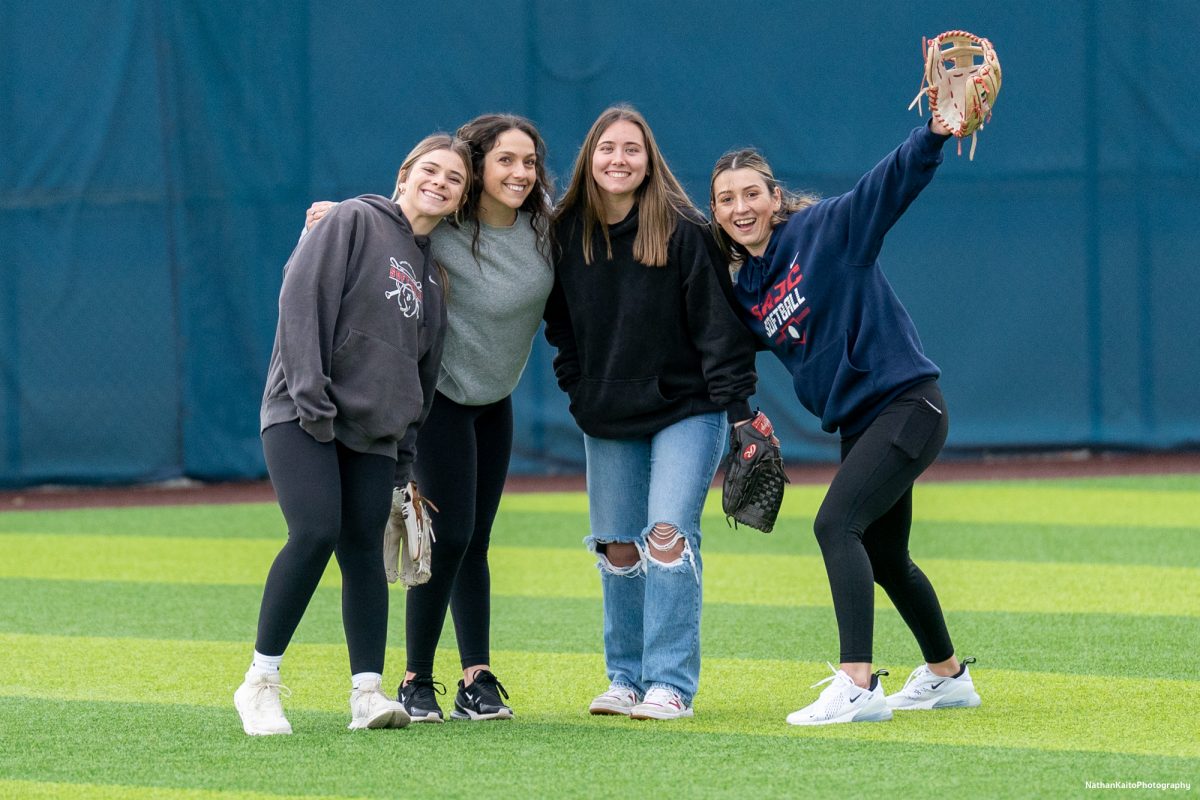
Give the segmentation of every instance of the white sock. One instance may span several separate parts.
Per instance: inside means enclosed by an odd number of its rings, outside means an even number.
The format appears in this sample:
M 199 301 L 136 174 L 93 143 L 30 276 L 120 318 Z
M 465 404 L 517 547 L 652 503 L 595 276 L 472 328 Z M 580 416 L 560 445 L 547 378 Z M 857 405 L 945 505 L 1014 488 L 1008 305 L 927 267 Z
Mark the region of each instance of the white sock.
M 373 681 L 382 684 L 382 675 L 379 673 L 369 672 L 355 673 L 351 676 L 352 686 L 353 689 L 359 689 L 364 682 Z
M 256 672 L 272 674 L 277 674 L 280 670 L 281 663 L 283 659 L 283 655 L 273 656 L 264 655 L 255 650 L 253 656 L 251 670 Z

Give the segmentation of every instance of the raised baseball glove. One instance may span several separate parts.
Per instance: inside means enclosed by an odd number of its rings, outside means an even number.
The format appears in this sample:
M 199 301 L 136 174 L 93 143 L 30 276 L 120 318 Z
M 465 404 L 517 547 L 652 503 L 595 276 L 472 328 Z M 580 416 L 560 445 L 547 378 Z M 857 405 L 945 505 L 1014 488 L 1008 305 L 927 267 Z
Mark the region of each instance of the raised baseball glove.
M 389 584 L 400 580 L 407 588 L 426 583 L 431 576 L 432 543 L 436 542 L 428 510 L 439 510 L 429 500 L 421 496 L 414 481 L 404 486 L 394 488 L 391 511 L 384 535 L 383 550 L 385 573 Z
M 959 139 L 958 154 L 962 151 L 962 139 L 969 135 L 972 139 L 969 157 L 972 161 L 976 144 L 976 134 L 990 119 L 1001 85 L 1001 68 L 994 47 L 988 39 L 960 30 L 950 30 L 930 39 L 923 39 L 922 46 L 925 59 L 925 70 L 920 90 L 908 108 L 916 105 L 919 113 L 922 94 L 928 96 L 931 115 Z
M 732 428 L 730 432 L 730 449 L 725 459 L 722 504 L 729 524 L 736 528 L 738 522 L 764 532 L 771 532 L 780 508 L 784 491 L 784 484 L 789 482 L 785 473 L 778 440 L 773 434 L 773 427 L 766 416 L 760 410 L 749 423 Z

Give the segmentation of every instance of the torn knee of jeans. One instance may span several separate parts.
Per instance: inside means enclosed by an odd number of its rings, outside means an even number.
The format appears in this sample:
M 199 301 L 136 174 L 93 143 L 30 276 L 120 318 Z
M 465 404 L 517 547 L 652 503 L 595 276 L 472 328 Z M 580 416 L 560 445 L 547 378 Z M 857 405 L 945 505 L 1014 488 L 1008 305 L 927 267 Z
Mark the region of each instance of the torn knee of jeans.
M 691 541 L 677 527 L 670 523 L 660 522 L 654 524 L 645 534 L 643 549 L 648 556 L 647 560 L 657 567 L 668 570 L 682 570 L 689 564 L 698 582 L 699 577 Z
M 682 558 L 689 547 L 686 537 L 673 524 L 662 522 L 654 524 L 645 535 L 645 548 L 652 559 L 664 564 L 673 564 Z
M 643 565 L 639 549 L 635 543 L 600 539 L 595 537 L 588 537 L 588 546 L 597 555 L 597 568 L 603 573 L 627 577 L 634 577 L 642 571 Z M 610 552 L 610 547 L 616 545 L 616 552 Z

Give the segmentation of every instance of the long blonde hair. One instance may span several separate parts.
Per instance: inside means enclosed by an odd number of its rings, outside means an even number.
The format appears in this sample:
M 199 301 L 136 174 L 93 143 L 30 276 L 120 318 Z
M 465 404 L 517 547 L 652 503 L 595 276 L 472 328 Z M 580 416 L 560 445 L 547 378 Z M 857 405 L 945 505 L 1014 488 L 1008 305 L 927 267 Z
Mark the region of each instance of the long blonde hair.
M 391 199 L 394 204 L 399 202 L 401 184 L 407 179 L 409 171 L 420 158 L 428 153 L 440 150 L 449 150 L 460 157 L 464 165 L 464 183 L 460 206 L 465 202 L 471 190 L 473 179 L 472 163 L 470 149 L 467 143 L 445 132 L 437 132 L 426 137 L 416 144 L 404 160 L 398 171 L 395 187 Z
M 754 170 L 763 180 L 770 195 L 779 190 L 782 200 L 780 209 L 773 214 L 771 220 L 772 228 L 787 220 L 792 214 L 814 205 L 821 199 L 818 195 L 788 190 L 779 183 L 766 159 L 754 148 L 744 148 L 725 153 L 715 164 L 710 181 L 710 208 L 715 208 L 715 181 L 724 172 L 746 168 Z M 715 219 L 712 213 L 710 225 L 719 247 L 732 266 L 741 264 L 748 255 L 744 248 L 732 240 Z
M 401 196 L 400 187 L 408 176 L 409 171 L 422 156 L 440 150 L 448 150 L 458 155 L 464 164 L 464 184 L 459 203 L 460 209 L 465 202 L 471 190 L 473 179 L 472 161 L 469 144 L 444 132 L 437 132 L 422 139 L 407 155 L 399 169 L 393 194 L 391 198 L 392 202 L 398 204 Z M 435 259 L 431 259 L 442 281 L 444 298 L 448 299 L 450 289 L 448 271 Z
M 593 124 L 578 154 L 569 185 L 555 212 L 555 222 L 577 208 L 583 221 L 582 242 L 585 263 L 590 264 L 594 261 L 593 239 L 598 227 L 604 239 L 607 258 L 612 259 L 612 245 L 605 216 L 601 191 L 592 174 L 592 158 L 602 136 L 615 122 L 626 121 L 638 126 L 644 136 L 648 163 L 646 176 L 635 192 L 635 201 L 638 205 L 638 227 L 632 255 L 640 263 L 654 267 L 667 265 L 669 240 L 675 229 L 681 215 L 694 214 L 698 219 L 700 215 L 664 160 L 646 119 L 630 105 L 618 105 L 605 110 Z

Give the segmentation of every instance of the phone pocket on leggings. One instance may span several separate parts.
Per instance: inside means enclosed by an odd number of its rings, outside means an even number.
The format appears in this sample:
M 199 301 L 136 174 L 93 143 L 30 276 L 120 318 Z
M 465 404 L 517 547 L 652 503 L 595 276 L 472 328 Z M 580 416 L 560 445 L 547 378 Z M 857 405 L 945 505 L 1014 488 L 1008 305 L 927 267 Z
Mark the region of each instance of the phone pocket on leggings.
M 922 397 L 916 399 L 910 404 L 905 417 L 891 442 L 911 459 L 918 458 L 941 422 L 942 412 L 926 399 Z

